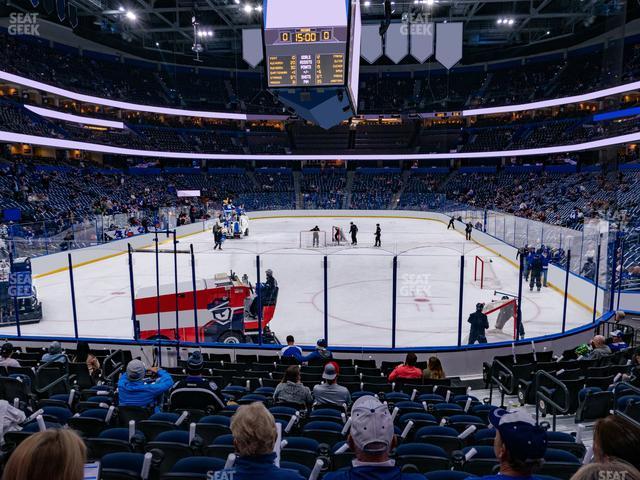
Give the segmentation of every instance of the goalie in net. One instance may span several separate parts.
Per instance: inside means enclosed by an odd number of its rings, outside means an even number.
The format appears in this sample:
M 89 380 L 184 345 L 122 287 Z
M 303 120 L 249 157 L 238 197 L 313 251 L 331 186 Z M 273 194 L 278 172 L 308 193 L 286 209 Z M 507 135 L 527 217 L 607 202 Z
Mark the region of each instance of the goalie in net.
M 514 339 L 524 338 L 525 332 L 521 321 L 518 321 L 518 304 L 516 298 L 512 298 L 504 294 L 500 300 L 495 300 L 485 304 L 482 311 L 488 317 L 489 323 L 493 328 L 489 333 L 503 333 Z M 505 326 L 511 321 L 511 326 L 505 330 Z M 516 334 L 516 325 L 519 332 Z

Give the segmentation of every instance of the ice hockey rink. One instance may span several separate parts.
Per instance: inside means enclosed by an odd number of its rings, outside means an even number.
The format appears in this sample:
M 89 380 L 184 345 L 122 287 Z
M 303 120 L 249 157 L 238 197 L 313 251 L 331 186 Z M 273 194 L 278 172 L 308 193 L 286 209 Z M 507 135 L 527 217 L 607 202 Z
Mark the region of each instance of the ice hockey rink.
M 251 220 L 249 237 L 225 241 L 222 251 L 213 251 L 213 237 L 210 230 L 181 238 L 178 249 L 187 250 L 194 244 L 196 278 L 210 278 L 217 273 L 233 271 L 240 277 L 246 273 L 253 284 L 256 280 L 256 256 L 259 255 L 262 279 L 266 269 L 272 269 L 279 286 L 279 297 L 271 328 L 280 340 L 292 333 L 298 343 L 311 345 L 324 336 L 324 286 L 323 257 L 328 257 L 328 342 L 334 346 L 391 347 L 392 337 L 393 258 L 397 255 L 397 314 L 396 347 L 457 345 L 461 255 L 465 260 L 463 283 L 463 343 L 468 335 L 467 319 L 477 303 L 498 299 L 495 290 L 517 295 L 517 267 L 495 254 L 491 246 L 465 240 L 463 232 L 450 230 L 440 221 L 411 218 L 336 217 L 260 218 Z M 79 336 L 91 338 L 132 338 L 130 281 L 127 255 L 122 250 L 106 246 L 105 259 L 74 268 Z M 22 335 L 74 336 L 68 270 L 34 278 L 39 298 L 43 305 L 43 320 L 38 324 L 22 326 Z M 522 311 L 526 338 L 561 332 L 564 295 L 552 287 L 530 292 L 527 284 L 523 289 Z M 348 230 L 350 219 L 359 227 L 357 248 L 347 244 L 316 249 L 300 248 L 301 233 L 319 225 L 329 245 L 333 225 Z M 135 252 L 133 268 L 135 288 L 155 286 L 155 254 Z M 568 299 L 566 329 L 584 325 L 592 320 L 591 310 Z M 160 254 L 159 259 L 160 284 L 174 284 L 173 254 Z M 178 282 L 191 282 L 190 254 L 178 254 Z M 511 320 L 502 332 L 488 331 L 488 341 L 505 341 L 513 338 L 513 325 Z M 484 290 L 474 278 L 475 256 L 485 259 Z M 382 248 L 373 248 L 375 224 L 380 223 L 382 231 Z M 160 246 L 162 250 L 172 249 L 171 242 L 164 237 Z M 15 327 L 4 327 L 0 332 L 7 334 L 15 333 Z

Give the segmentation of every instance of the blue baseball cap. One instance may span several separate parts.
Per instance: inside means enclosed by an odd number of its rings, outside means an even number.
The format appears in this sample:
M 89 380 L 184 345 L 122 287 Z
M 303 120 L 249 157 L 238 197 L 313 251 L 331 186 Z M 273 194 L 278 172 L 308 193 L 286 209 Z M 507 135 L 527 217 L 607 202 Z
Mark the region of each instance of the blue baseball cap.
M 508 450 L 511 457 L 522 461 L 531 460 L 537 460 L 544 457 L 547 447 L 547 438 L 545 430 L 536 424 L 534 418 L 524 410 L 516 409 L 509 411 L 502 408 L 492 410 L 489 415 L 489 422 L 500 434 L 502 440 Z

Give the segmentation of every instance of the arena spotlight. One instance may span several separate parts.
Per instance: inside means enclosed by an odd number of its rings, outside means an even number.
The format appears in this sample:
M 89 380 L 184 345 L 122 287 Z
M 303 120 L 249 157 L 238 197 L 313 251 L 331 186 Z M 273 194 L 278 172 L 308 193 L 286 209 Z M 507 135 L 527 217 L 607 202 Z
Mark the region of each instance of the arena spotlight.
M 122 6 L 119 6 L 118 9 L 119 12 L 124 12 L 125 10 L 126 9 Z
M 132 11 L 128 10 L 130 11 L 126 11 L 125 16 L 128 20 L 133 21 L 135 21 L 137 18 L 136 14 Z
M 500 18 L 496 20 L 496 22 L 499 26 L 500 25 L 503 23 L 503 19 L 501 18 Z
M 509 25 L 513 25 L 515 22 L 515 20 L 513 19 L 509 19 L 508 22 Z
M 371 4 L 372 3 L 368 0 L 364 2 L 364 6 L 367 7 L 369 7 Z
M 245 4 L 243 8 L 244 12 L 248 14 L 252 12 L 253 10 L 253 9 L 250 4 Z

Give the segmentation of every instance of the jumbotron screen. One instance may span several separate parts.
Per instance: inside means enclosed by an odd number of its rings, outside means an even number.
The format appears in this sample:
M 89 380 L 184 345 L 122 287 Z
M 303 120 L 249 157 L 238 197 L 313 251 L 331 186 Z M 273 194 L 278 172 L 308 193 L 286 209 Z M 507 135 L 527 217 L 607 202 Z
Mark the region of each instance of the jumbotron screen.
M 346 81 L 348 29 L 348 3 L 344 0 L 265 0 L 263 6 L 265 55 L 269 88 L 317 86 L 344 86 Z

